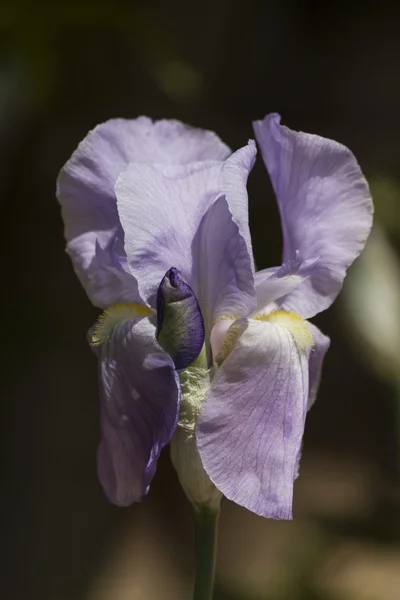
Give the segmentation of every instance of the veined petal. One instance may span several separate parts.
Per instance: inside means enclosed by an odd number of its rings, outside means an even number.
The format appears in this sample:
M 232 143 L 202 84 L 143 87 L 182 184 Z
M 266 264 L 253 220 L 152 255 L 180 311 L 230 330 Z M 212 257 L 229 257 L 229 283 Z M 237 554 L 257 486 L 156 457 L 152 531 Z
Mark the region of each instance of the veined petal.
M 272 323 L 252 320 L 242 320 L 241 325 L 242 332 L 237 339 L 234 347 L 217 372 L 203 404 L 197 428 L 197 443 L 204 467 L 214 484 L 226 497 L 260 515 L 277 519 L 290 519 L 292 515 L 292 503 L 293 485 L 305 422 L 308 393 L 308 365 L 307 354 L 298 348 L 291 334 L 285 329 Z
M 249 140 L 248 144 L 235 152 L 225 162 L 222 171 L 222 190 L 224 191 L 234 222 L 239 226 L 239 232 L 244 239 L 246 244 L 251 263 L 251 267 L 254 273 L 254 264 L 251 239 L 249 227 L 248 206 L 247 181 L 249 174 L 255 164 L 257 149 L 254 140 Z
M 86 136 L 60 172 L 57 183 L 57 193 L 63 208 L 67 241 L 87 231 L 103 230 L 115 227 L 118 223 L 118 216 L 114 188 L 118 175 L 131 163 L 159 163 L 165 165 L 177 165 L 206 160 L 222 161 L 231 154 L 230 149 L 212 132 L 190 127 L 177 121 L 169 120 L 153 121 L 145 116 L 134 120 L 113 119 L 99 125 Z
M 313 347 L 309 350 L 309 396 L 307 410 L 311 408 L 316 399 L 320 383 L 324 358 L 330 346 L 330 338 L 322 333 L 316 326 L 309 322 L 307 324 L 310 329 L 314 343 Z
M 233 221 L 225 196 L 221 196 L 212 204 L 203 218 L 194 242 L 194 282 L 196 294 L 201 307 L 205 323 L 207 338 L 215 321 L 218 317 L 227 315 L 236 318 L 246 316 L 256 307 L 252 261 L 246 243 L 239 231 L 238 225 Z
M 231 151 L 214 133 L 193 128 L 177 121 L 162 120 L 153 122 L 144 116 L 134 120 L 114 119 L 100 125 L 89 133 L 60 172 L 57 182 L 57 196 L 61 204 L 68 250 L 74 264 L 76 272 L 89 297 L 94 304 L 103 308 L 118 301 L 140 301 L 132 275 L 123 268 L 126 260 L 123 244 L 123 232 L 119 222 L 114 187 L 118 176 L 130 162 L 147 162 L 165 164 L 185 164 L 195 161 L 211 160 L 222 161 L 230 155 Z
M 277 267 L 261 270 L 255 274 L 255 284 L 257 299 L 257 311 L 262 310 L 271 303 L 285 297 L 292 292 L 304 281 L 310 276 L 319 261 L 319 258 L 313 259 L 303 260 L 299 252 L 295 252 L 296 259 Z
M 176 177 L 172 177 L 172 168 L 169 169 L 169 177 L 155 166 L 147 165 L 131 164 L 125 172 L 121 174 L 115 188 L 118 201 L 118 209 L 125 236 L 125 248 L 131 272 L 138 281 L 140 294 L 147 302 L 154 306 L 159 283 L 169 268 L 176 267 L 190 286 L 194 287 L 192 279 L 193 265 L 193 242 L 203 216 L 218 195 L 221 169 L 221 163 L 211 163 L 194 171 L 193 164 L 189 165 L 184 173 L 185 167 L 177 167 Z
M 308 352 L 309 360 L 309 391 L 307 407 L 307 411 L 311 409 L 317 397 L 321 377 L 324 358 L 327 351 L 330 345 L 330 338 L 324 335 L 316 326 L 309 322 L 307 324 L 312 334 L 314 343 L 312 348 L 310 348 Z M 299 469 L 302 451 L 302 447 L 300 447 L 296 462 L 295 478 L 297 478 L 299 474 Z
M 141 302 L 136 281 L 130 272 L 126 270 L 127 264 L 124 251 L 118 240 L 123 239 L 123 233 L 121 229 L 119 234 L 115 234 L 111 231 L 94 231 L 85 233 L 71 240 L 67 245 L 67 252 L 72 261 L 75 272 L 89 298 L 94 305 L 102 309 L 119 302 Z
M 301 132 L 296 132 L 280 125 L 280 115 L 272 114 L 254 123 L 254 130 L 276 194 L 281 216 L 284 240 L 283 262 L 295 259 L 296 250 L 306 259 L 319 257 L 319 261 L 310 276 L 287 296 L 282 306 L 286 310 L 292 310 L 308 318 L 329 307 L 339 293 L 347 269 L 363 249 L 371 228 L 373 207 L 368 185 L 353 154 L 344 146 L 334 141 Z
M 131 272 L 139 283 L 140 294 L 148 302 L 154 306 L 156 289 L 161 278 L 171 266 L 177 267 L 196 293 L 202 282 L 196 281 L 193 275 L 203 217 L 212 204 L 221 196 L 225 195 L 229 208 L 232 212 L 234 223 L 228 227 L 232 230 L 235 223 L 239 230 L 248 231 L 247 201 L 246 182 L 248 173 L 254 161 L 255 147 L 254 143 L 236 152 L 223 163 L 214 161 L 177 166 L 148 165 L 132 164 L 119 177 L 115 189 L 118 200 L 118 211 L 125 235 L 125 248 Z M 250 237 L 247 244 L 247 254 L 251 270 L 253 263 Z M 241 156 L 241 152 L 247 157 L 247 161 Z M 228 211 L 225 210 L 228 224 Z
M 109 500 L 117 505 L 125 506 L 141 499 L 147 492 L 156 468 L 156 463 L 162 449 L 170 440 L 177 424 L 180 401 L 180 390 L 179 379 L 172 360 L 160 347 L 155 340 L 155 328 L 146 318 L 138 322 L 127 320 L 121 322 L 113 328 L 109 338 L 98 348 L 101 409 L 101 440 L 98 452 L 98 469 L 100 481 Z
M 179 121 L 165 119 L 154 121 L 146 117 L 140 117 L 132 122 L 137 123 L 137 136 L 135 146 L 135 152 L 128 162 L 144 162 L 174 165 L 211 160 L 222 161 L 226 159 L 231 155 L 232 151 L 214 132 L 190 126 Z

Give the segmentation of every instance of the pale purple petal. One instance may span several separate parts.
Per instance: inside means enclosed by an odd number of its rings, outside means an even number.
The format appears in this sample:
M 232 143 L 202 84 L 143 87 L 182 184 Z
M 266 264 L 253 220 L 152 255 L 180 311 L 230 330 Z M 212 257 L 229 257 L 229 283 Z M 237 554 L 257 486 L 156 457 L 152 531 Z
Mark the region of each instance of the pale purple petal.
M 307 407 L 307 411 L 309 411 L 315 402 L 317 395 L 321 378 L 323 363 L 326 353 L 330 345 L 330 338 L 324 335 L 316 326 L 309 322 L 308 323 L 308 327 L 310 328 L 314 342 L 314 346 L 308 350 L 309 364 L 309 393 Z M 296 462 L 296 479 L 299 475 L 299 470 L 302 451 L 302 447 L 301 445 Z
M 256 157 L 257 149 L 254 140 L 249 140 L 248 145 L 238 150 L 225 162 L 222 172 L 222 188 L 225 194 L 234 222 L 239 226 L 239 232 L 245 240 L 251 262 L 252 269 L 254 272 L 254 264 L 251 239 L 249 227 L 248 205 L 247 182 L 248 176 L 254 165 Z
M 67 241 L 87 231 L 111 229 L 118 224 L 118 218 L 114 188 L 118 175 L 131 163 L 155 163 L 177 165 L 206 160 L 222 161 L 230 155 L 231 151 L 214 133 L 190 127 L 177 121 L 170 120 L 153 121 L 145 116 L 134 120 L 113 119 L 99 125 L 85 137 L 61 171 L 57 183 L 59 199 L 63 207 Z
M 319 261 L 310 277 L 288 295 L 282 306 L 287 310 L 293 310 L 305 318 L 309 318 L 329 307 L 339 293 L 347 269 L 363 249 L 371 227 L 373 208 L 368 185 L 353 154 L 344 146 L 334 141 L 317 136 L 295 131 L 280 125 L 280 115 L 270 114 L 262 121 L 254 122 L 254 130 L 276 194 L 280 211 L 284 238 L 283 262 L 293 260 L 298 250 L 305 260 L 318 257 Z
M 309 351 L 309 397 L 307 411 L 311 408 L 316 399 L 320 383 L 324 358 L 330 346 L 330 338 L 322 333 L 316 326 L 309 322 L 308 321 L 308 326 L 310 329 L 313 337 L 314 343 L 313 347 Z
M 233 218 L 240 230 L 241 225 L 245 230 L 247 221 L 247 194 L 245 187 L 248 171 L 252 165 L 252 160 L 236 162 L 240 149 L 224 163 L 213 162 L 195 163 L 180 167 L 169 166 L 132 164 L 120 175 L 115 188 L 118 200 L 118 209 L 125 236 L 125 248 L 131 272 L 138 281 L 140 294 L 148 302 L 154 306 L 156 292 L 159 282 L 167 270 L 173 266 L 179 269 L 186 280 L 196 292 L 199 283 L 193 280 L 194 263 L 198 249 L 198 234 L 202 219 L 209 208 L 224 193 L 230 209 L 230 202 L 237 205 L 237 219 Z M 228 187 L 230 171 L 237 186 Z M 235 167 L 227 173 L 223 170 L 234 160 Z M 249 242 L 247 253 L 252 265 L 251 246 Z M 211 260 L 217 260 L 214 254 Z
M 235 347 L 217 372 L 203 404 L 197 428 L 197 439 L 200 455 L 205 469 L 216 486 L 226 497 L 260 515 L 277 519 L 291 519 L 292 513 L 293 483 L 296 475 L 297 461 L 304 429 L 308 394 L 308 364 L 307 355 L 298 349 L 290 333 L 277 325 L 255 320 L 249 320 L 243 324 L 244 331 L 237 341 Z
M 165 119 L 154 121 L 146 117 L 141 117 L 127 123 L 135 123 L 135 142 L 128 162 L 144 162 L 166 164 L 189 164 L 189 163 L 209 160 L 222 161 L 228 158 L 232 151 L 214 132 L 193 127 L 179 121 Z
M 255 285 L 257 297 L 257 311 L 261 311 L 274 301 L 279 305 L 279 300 L 284 298 L 292 292 L 304 281 L 310 276 L 319 261 L 319 258 L 313 259 L 303 260 L 299 252 L 295 253 L 295 260 L 288 261 L 279 267 L 274 267 L 260 271 L 255 274 Z
M 60 172 L 57 183 L 57 196 L 61 204 L 68 250 L 74 264 L 76 272 L 89 297 L 94 304 L 101 307 L 117 302 L 138 300 L 137 287 L 131 274 L 125 268 L 126 258 L 123 243 L 123 232 L 119 222 L 114 189 L 117 178 L 130 162 L 154 162 L 162 164 L 186 164 L 193 161 L 212 160 L 221 161 L 229 156 L 230 150 L 214 133 L 189 127 L 177 121 L 153 121 L 144 116 L 134 120 L 114 119 L 100 125 L 89 133 Z
M 119 214 L 125 234 L 125 248 L 131 272 L 138 282 L 141 296 L 154 307 L 159 283 L 166 272 L 172 267 L 176 267 L 189 284 L 193 287 L 192 275 L 193 269 L 193 242 L 203 216 L 217 196 L 220 179 L 221 165 L 216 163 L 201 169 L 193 171 L 192 166 L 188 166 L 186 177 L 182 176 L 182 167 L 178 167 L 176 177 L 167 176 L 159 171 L 156 166 L 133 164 L 119 177 L 116 187 Z
M 96 306 L 104 309 L 116 303 L 142 302 L 138 292 L 137 282 L 127 268 L 127 263 L 123 246 L 121 250 L 119 239 L 123 238 L 123 233 L 119 226 L 119 235 L 114 235 L 112 231 L 98 231 L 88 232 L 71 240 L 67 245 L 67 252 L 71 258 L 75 272 L 92 303 Z
M 126 320 L 114 327 L 109 340 L 99 347 L 99 373 L 101 408 L 101 441 L 98 452 L 98 469 L 100 481 L 109 500 L 117 505 L 125 506 L 141 499 L 147 492 L 156 468 L 156 463 L 162 449 L 170 440 L 177 424 L 180 400 L 180 384 L 172 360 L 160 347 L 155 340 L 155 327 L 146 318 L 138 322 Z
M 194 244 L 194 288 L 201 307 L 206 327 L 207 337 L 215 320 L 221 316 L 229 316 L 236 318 L 247 316 L 256 306 L 253 274 L 252 267 L 252 259 L 249 255 L 246 243 L 239 231 L 238 225 L 233 221 L 225 196 L 221 196 L 208 210 L 201 222 Z

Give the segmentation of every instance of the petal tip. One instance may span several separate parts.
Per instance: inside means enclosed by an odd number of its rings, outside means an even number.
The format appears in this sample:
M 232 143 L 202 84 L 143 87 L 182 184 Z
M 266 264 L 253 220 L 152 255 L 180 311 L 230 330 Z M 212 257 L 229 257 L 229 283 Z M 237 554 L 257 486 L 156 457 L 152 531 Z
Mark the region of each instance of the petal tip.
M 274 112 L 266 114 L 262 119 L 258 119 L 253 121 L 253 127 L 255 131 L 258 129 L 263 126 L 267 126 L 268 127 L 271 123 L 276 125 L 280 125 L 281 117 L 280 113 L 275 112 Z

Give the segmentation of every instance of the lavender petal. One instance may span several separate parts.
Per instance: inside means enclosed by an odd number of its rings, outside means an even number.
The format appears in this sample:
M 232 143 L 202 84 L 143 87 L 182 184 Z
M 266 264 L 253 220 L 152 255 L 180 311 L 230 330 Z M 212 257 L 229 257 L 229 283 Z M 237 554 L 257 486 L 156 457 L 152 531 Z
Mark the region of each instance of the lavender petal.
M 194 263 L 194 278 L 196 294 L 200 304 L 205 322 L 207 338 L 217 317 L 228 316 L 235 318 L 247 316 L 256 306 L 255 298 L 254 281 L 252 266 L 252 258 L 249 254 L 247 245 L 232 217 L 225 196 L 221 196 L 211 206 L 203 218 L 193 244 L 195 258 Z
M 184 278 L 196 293 L 202 282 L 195 281 L 193 275 L 198 248 L 197 238 L 203 217 L 211 206 L 221 195 L 225 195 L 235 222 L 240 222 L 239 227 L 246 228 L 247 210 L 247 193 L 245 189 L 245 182 L 252 160 L 239 167 L 236 163 L 239 150 L 224 163 L 212 161 L 181 166 L 168 166 L 131 164 L 120 176 L 115 187 L 118 203 L 118 209 L 125 236 L 125 248 L 130 269 L 138 283 L 141 296 L 154 307 L 159 282 L 167 270 L 173 266 L 180 270 Z M 238 185 L 237 195 L 231 187 L 225 194 L 224 188 L 228 187 L 228 176 L 222 172 L 234 160 L 233 176 Z M 238 208 L 236 217 L 230 202 Z M 217 260 L 214 255 L 206 260 Z M 242 222 L 242 217 L 246 211 L 246 219 Z
M 147 492 L 156 469 L 157 460 L 163 447 L 170 441 L 177 423 L 180 400 L 180 384 L 172 360 L 160 347 L 155 340 L 155 328 L 146 318 L 136 323 L 130 320 L 123 321 L 114 327 L 110 339 L 99 347 L 99 375 L 101 406 L 101 440 L 98 451 L 98 470 L 100 481 L 109 500 L 120 506 L 126 506 L 141 499 Z
M 272 114 L 254 123 L 254 130 L 277 197 L 281 217 L 284 239 L 283 261 L 287 262 L 294 259 L 297 249 L 305 259 L 320 257 L 319 262 L 312 274 L 287 297 L 283 307 L 287 310 L 293 310 L 307 319 L 329 307 L 340 291 L 347 269 L 363 249 L 371 228 L 373 208 L 368 185 L 353 154 L 344 146 L 334 141 L 317 136 L 295 131 L 280 125 L 280 115 Z
M 299 350 L 289 332 L 274 324 L 253 320 L 243 321 L 241 334 L 234 348 L 216 374 L 202 407 L 197 429 L 197 439 L 200 455 L 205 469 L 216 487 L 229 499 L 262 516 L 277 519 L 290 519 L 292 515 L 292 503 L 293 487 L 304 428 L 308 394 L 308 362 L 306 353 Z
M 154 122 L 146 117 L 141 117 L 135 120 L 114 119 L 100 125 L 89 133 L 60 172 L 57 182 L 57 196 L 61 204 L 68 250 L 77 274 L 91 301 L 102 308 L 114 303 L 124 301 L 139 301 L 137 286 L 131 274 L 124 267 L 126 260 L 123 242 L 123 234 L 118 215 L 114 187 L 119 174 L 132 162 L 170 164 L 185 164 L 195 161 L 212 160 L 221 161 L 229 156 L 230 150 L 214 133 L 193 128 L 177 121 L 162 120 Z
M 309 410 L 313 405 L 316 399 L 320 383 L 322 372 L 323 362 L 330 345 L 330 338 L 322 333 L 316 326 L 309 322 L 308 323 L 308 327 L 310 328 L 314 341 L 314 345 L 309 352 L 309 396 L 307 410 Z
M 304 260 L 297 250 L 294 260 L 290 260 L 279 267 L 274 267 L 260 271 L 255 274 L 255 283 L 257 299 L 257 311 L 263 311 L 273 302 L 278 306 L 284 302 L 287 296 L 293 292 L 296 288 L 310 276 L 319 262 L 319 258 Z

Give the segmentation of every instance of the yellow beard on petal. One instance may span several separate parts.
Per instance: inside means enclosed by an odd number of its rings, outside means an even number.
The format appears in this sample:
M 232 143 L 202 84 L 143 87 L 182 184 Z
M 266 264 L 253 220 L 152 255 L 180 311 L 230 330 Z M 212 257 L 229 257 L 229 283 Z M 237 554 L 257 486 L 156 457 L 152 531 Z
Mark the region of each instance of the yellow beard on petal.
M 107 340 L 113 328 L 119 323 L 124 320 L 135 319 L 155 314 L 154 311 L 146 306 L 133 303 L 121 304 L 114 305 L 108 308 L 100 315 L 94 328 L 92 334 L 91 342 L 92 346 L 98 346 Z
M 232 349 L 237 337 L 237 328 L 232 328 L 233 323 L 237 320 L 237 316 L 233 314 L 231 315 L 221 315 L 216 318 L 212 327 L 210 337 L 210 341 L 214 359 L 214 362 L 218 365 L 220 365 Z
M 243 330 L 241 324 L 233 323 L 228 330 L 225 336 L 223 343 L 222 348 L 215 361 L 219 367 L 222 363 L 232 351 L 237 341 L 239 336 Z
M 306 321 L 294 312 L 278 311 L 274 311 L 267 314 L 260 314 L 253 317 L 254 319 L 274 323 L 284 328 L 290 332 L 293 337 L 296 344 L 302 350 L 306 350 L 314 345 L 313 337 Z

